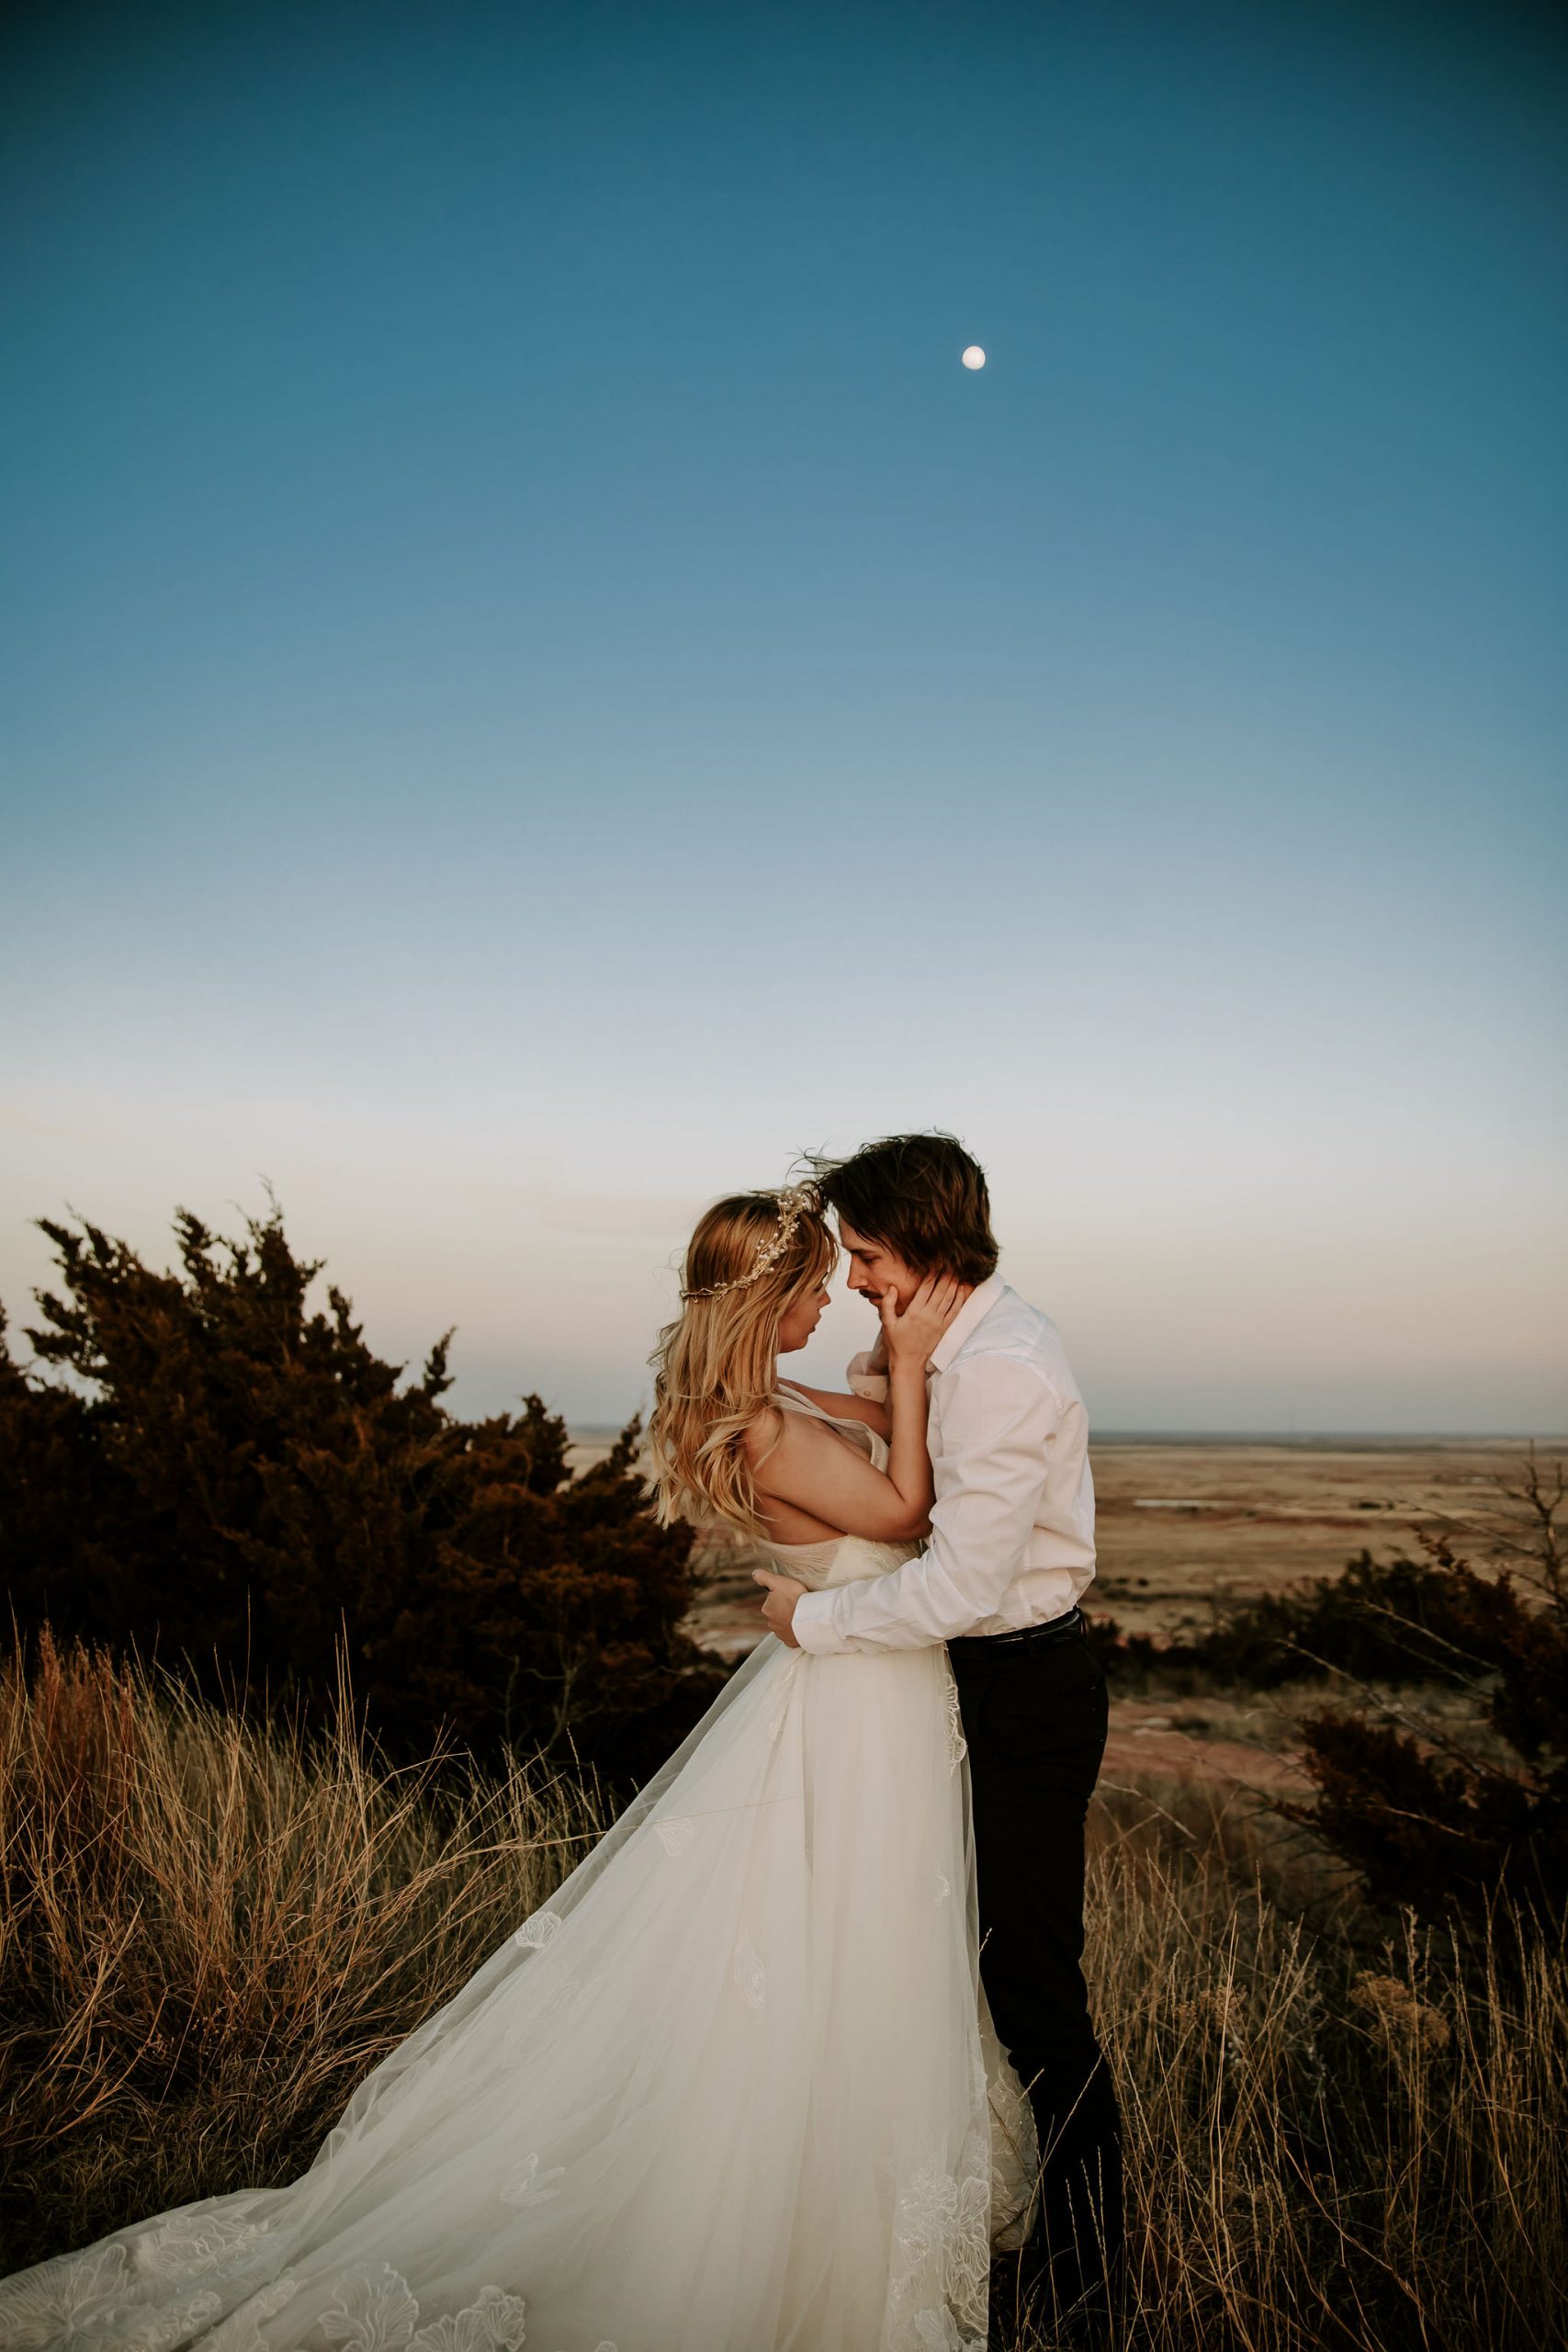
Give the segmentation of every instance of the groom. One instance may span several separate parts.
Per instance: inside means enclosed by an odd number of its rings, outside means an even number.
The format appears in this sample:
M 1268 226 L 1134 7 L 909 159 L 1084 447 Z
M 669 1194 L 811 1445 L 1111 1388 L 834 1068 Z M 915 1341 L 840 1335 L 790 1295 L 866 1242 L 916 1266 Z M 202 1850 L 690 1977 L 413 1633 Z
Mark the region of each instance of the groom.
M 1059 2313 L 1077 2306 L 1090 2324 L 1108 2316 L 1122 2244 L 1122 2178 L 1117 2103 L 1089 2018 L 1083 1973 L 1084 1820 L 1107 1737 L 1107 1690 L 1077 1604 L 1094 1571 L 1093 1503 L 1085 1410 L 1055 1327 L 1000 1280 L 984 1172 L 953 1137 L 914 1134 L 871 1143 L 843 1162 L 817 1162 L 823 1197 L 837 1213 L 852 1288 L 874 1305 L 889 1286 L 906 1302 L 925 1274 L 948 1273 L 970 1287 L 928 1364 L 928 1430 L 936 1494 L 925 1551 L 891 1573 L 818 1591 L 770 1574 L 762 1615 L 775 1635 L 811 1653 L 947 1645 L 960 1698 L 971 1776 L 983 1979 L 998 2035 L 1032 2098 L 1043 2162 L 1041 2221 L 1029 2255 Z M 886 1395 L 881 1342 L 850 1365 L 851 1388 L 870 1398 Z

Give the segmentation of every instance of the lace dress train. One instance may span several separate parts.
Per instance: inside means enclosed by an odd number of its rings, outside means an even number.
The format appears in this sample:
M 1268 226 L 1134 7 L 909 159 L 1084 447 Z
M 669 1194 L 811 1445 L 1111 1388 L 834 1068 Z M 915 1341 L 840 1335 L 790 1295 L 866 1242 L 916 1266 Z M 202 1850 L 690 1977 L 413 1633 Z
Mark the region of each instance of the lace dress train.
M 179 2208 L 0 2283 L 0 2348 L 16 2352 L 982 2352 L 990 2247 L 1021 2239 L 1035 2153 L 1027 2105 L 995 2041 L 980 1985 L 967 1780 L 945 1651 L 811 1658 L 769 1639 L 740 1667 L 705 1717 L 551 1900 L 363 2082 L 306 2172 L 285 2188 L 238 2191 Z M 840 1581 L 889 1567 L 910 1550 L 846 1540 L 779 1555 L 806 1582 Z

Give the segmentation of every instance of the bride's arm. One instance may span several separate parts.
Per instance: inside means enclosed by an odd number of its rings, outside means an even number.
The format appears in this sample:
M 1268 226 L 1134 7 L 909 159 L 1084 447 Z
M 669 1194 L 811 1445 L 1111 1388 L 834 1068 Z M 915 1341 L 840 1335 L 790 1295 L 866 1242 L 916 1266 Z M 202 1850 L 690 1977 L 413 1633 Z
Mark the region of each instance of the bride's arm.
M 783 1505 L 807 1515 L 825 1536 L 830 1532 L 886 1542 L 914 1536 L 928 1524 L 931 1497 L 917 1480 L 901 1489 L 891 1476 L 878 1470 L 855 1448 L 824 1424 L 785 1410 L 763 1416 L 748 1435 L 759 1502 L 764 1515 Z
M 846 1533 L 886 1542 L 924 1531 L 935 1494 L 927 1443 L 926 1365 L 960 1298 L 963 1287 L 947 1277 L 928 1277 L 900 1315 L 897 1292 L 886 1292 L 880 1305 L 889 1363 L 887 1407 L 889 1457 L 886 1472 L 878 1471 L 823 1425 L 786 1412 L 775 1418 L 783 1427 L 760 1433 L 752 1456 L 758 1490 Z

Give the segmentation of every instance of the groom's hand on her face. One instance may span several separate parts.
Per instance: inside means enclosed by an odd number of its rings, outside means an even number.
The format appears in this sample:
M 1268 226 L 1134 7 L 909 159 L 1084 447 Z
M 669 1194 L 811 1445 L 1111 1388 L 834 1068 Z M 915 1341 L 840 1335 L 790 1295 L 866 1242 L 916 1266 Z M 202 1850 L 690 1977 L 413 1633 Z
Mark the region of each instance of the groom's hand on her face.
M 890 1368 L 896 1358 L 899 1365 L 912 1361 L 925 1363 L 964 1304 L 974 1287 L 949 1274 L 935 1273 L 921 1277 L 906 1296 L 891 1284 L 879 1295 L 878 1308 L 881 1334 L 879 1344 L 884 1363 Z
M 752 1572 L 756 1581 L 767 1589 L 761 1610 L 763 1620 L 773 1633 L 788 1646 L 800 1647 L 793 1630 L 793 1616 L 796 1602 L 807 1588 L 795 1580 L 760 1568 Z

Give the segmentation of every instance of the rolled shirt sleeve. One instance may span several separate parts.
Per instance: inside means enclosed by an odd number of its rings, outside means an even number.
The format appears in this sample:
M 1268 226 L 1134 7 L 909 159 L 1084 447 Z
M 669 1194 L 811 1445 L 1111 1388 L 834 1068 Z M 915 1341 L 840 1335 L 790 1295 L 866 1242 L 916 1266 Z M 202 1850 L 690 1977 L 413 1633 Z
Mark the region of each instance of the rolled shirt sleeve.
M 935 1401 L 942 1444 L 933 1463 L 935 1490 L 931 1535 L 921 1554 L 886 1574 L 804 1594 L 796 1603 L 792 1628 L 802 1648 L 816 1654 L 927 1647 L 969 1632 L 993 1614 L 1021 1562 L 1039 1512 L 1047 1473 L 1047 1445 L 1060 1420 L 1060 1407 L 1049 1385 L 1032 1366 L 1010 1357 L 985 1354 L 939 1374 Z
M 872 1370 L 874 1351 L 866 1351 L 855 1355 L 851 1361 L 847 1370 L 848 1385 L 851 1392 L 869 1401 L 886 1404 L 888 1392 L 888 1375 L 886 1370 Z

